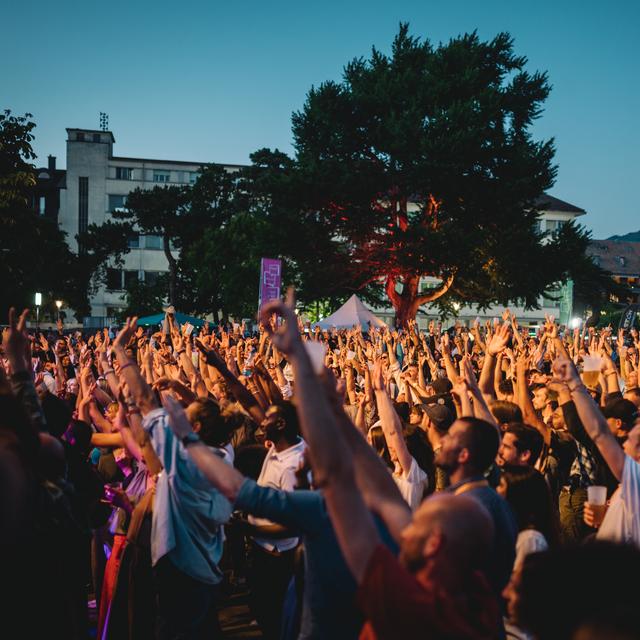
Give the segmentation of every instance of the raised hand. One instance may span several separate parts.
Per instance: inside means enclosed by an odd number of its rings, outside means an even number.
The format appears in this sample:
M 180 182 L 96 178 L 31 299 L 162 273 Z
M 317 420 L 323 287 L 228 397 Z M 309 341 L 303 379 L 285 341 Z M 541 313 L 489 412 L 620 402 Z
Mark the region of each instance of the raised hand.
M 227 368 L 227 366 L 224 361 L 215 349 L 207 347 L 201 339 L 196 339 L 194 343 L 204 358 L 207 364 L 219 370 L 223 370 Z
M 498 327 L 498 328 L 492 336 L 487 345 L 487 354 L 491 356 L 495 356 L 506 348 L 511 335 L 511 327 L 505 323 Z
M 10 363 L 11 367 L 13 373 L 29 371 L 31 363 L 31 348 L 29 338 L 26 329 L 26 321 L 29 314 L 29 310 L 25 308 L 17 319 L 16 309 L 12 307 L 9 311 L 9 316 L 8 320 L 9 326 L 3 336 L 3 345 L 4 351 Z
M 291 287 L 287 293 L 287 298 L 286 302 L 275 300 L 269 302 L 262 306 L 260 313 L 260 318 L 264 325 L 273 345 L 280 351 L 287 355 L 291 355 L 304 347 L 297 326 L 297 318 L 294 311 L 295 305 L 294 291 Z M 268 321 L 273 314 L 276 314 L 283 318 L 285 322 L 278 327 Z
M 123 327 L 116 337 L 113 343 L 113 347 L 123 349 L 128 345 L 135 332 L 137 324 L 137 315 L 131 318 L 127 318 Z
M 562 357 L 558 357 L 552 364 L 552 370 L 554 375 L 557 380 L 564 383 L 571 388 L 573 385 L 581 383 L 581 379 L 573 363 L 569 359 Z
M 49 350 L 49 344 L 44 335 L 44 334 L 41 333 L 39 337 L 40 345 L 42 349 L 46 352 L 50 351 Z
M 373 369 L 371 371 L 371 384 L 374 391 L 385 391 L 386 389 L 384 377 L 383 374 L 382 361 L 383 360 L 379 359 L 375 361 Z

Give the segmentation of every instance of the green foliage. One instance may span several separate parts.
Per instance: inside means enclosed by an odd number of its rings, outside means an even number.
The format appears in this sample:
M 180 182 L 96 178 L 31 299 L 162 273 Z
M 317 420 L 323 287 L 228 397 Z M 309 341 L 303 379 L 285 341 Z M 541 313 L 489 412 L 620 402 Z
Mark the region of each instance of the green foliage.
M 168 276 L 164 274 L 158 277 L 156 281 L 152 284 L 140 281 L 136 279 L 131 282 L 127 285 L 125 295 L 126 307 L 121 314 L 121 319 L 134 315 L 143 316 L 156 314 L 166 303 L 168 287 Z
M 553 141 L 535 141 L 529 131 L 551 89 L 544 73 L 526 71 L 526 58 L 515 55 L 512 38 L 504 32 L 485 43 L 475 33 L 463 35 L 438 46 L 409 35 L 408 25 L 402 24 L 388 56 L 374 48 L 369 59 L 355 59 L 345 67 L 342 83 L 327 82 L 309 91 L 303 109 L 292 116 L 300 212 L 326 226 L 328 237 L 340 238 L 347 248 L 347 277 L 359 282 L 385 281 L 393 305 L 414 315 L 421 300 L 416 283 L 421 276 L 433 276 L 452 283 L 442 288 L 439 303 L 445 308 L 458 298 L 486 306 L 518 299 L 531 308 L 548 286 L 586 265 L 574 249 L 584 244 L 587 236 L 581 228 L 570 226 L 563 235 L 542 244 L 537 227 L 537 200 L 556 178 Z
M 88 313 L 87 280 L 80 259 L 70 251 L 65 239 L 65 235 L 54 222 L 36 214 L 31 208 L 32 190 L 36 182 L 32 160 L 36 157 L 31 146 L 34 137 L 32 132 L 36 125 L 29 114 L 17 117 L 7 110 L 0 118 L 0 271 L 3 275 L 0 293 L 0 322 L 6 321 L 9 306 L 24 307 L 33 307 L 35 291 L 43 293 L 43 307 L 53 309 L 52 301 L 62 299 L 66 306 L 74 308 L 79 317 Z
M 36 183 L 33 164 L 29 161 L 37 158 L 30 144 L 34 139 L 32 132 L 36 125 L 31 119 L 33 114 L 27 113 L 23 116 L 12 116 L 10 110 L 5 110 L 0 116 L 0 210 L 6 216 L 9 209 L 23 209 L 28 207 L 29 201 L 29 191 Z
M 86 231 L 77 236 L 78 244 L 82 249 L 79 257 L 79 261 L 82 267 L 82 272 L 87 281 L 86 285 L 89 292 L 93 293 L 102 285 L 106 283 L 107 269 L 121 267 L 124 262 L 124 255 L 129 252 L 128 240 L 133 231 L 133 225 L 129 222 L 114 222 L 109 220 L 101 225 L 90 224 Z

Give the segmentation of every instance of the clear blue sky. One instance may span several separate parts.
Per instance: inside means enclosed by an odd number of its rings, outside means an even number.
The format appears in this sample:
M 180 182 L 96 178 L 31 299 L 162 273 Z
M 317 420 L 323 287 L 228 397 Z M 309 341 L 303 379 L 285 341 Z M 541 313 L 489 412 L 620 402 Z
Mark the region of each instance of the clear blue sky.
M 116 138 L 116 155 L 236 163 L 246 163 L 250 152 L 264 146 L 291 151 L 290 114 L 302 105 L 308 88 L 327 79 L 339 79 L 345 62 L 356 56 L 368 55 L 372 44 L 387 51 L 400 21 L 410 21 L 412 32 L 436 43 L 475 28 L 485 40 L 506 29 L 515 37 L 516 52 L 528 56 L 530 69 L 547 70 L 554 89 L 534 132 L 538 138 L 556 137 L 559 176 L 552 193 L 589 211 L 583 221 L 597 238 L 640 229 L 638 186 L 640 179 L 638 116 L 640 109 L 640 3 L 636 1 L 542 0 L 537 2 L 477 0 L 436 2 L 429 0 L 382 2 L 375 0 L 307 2 L 277 1 L 220 2 L 216 0 L 75 2 L 8 2 L 2 12 L 0 107 L 34 114 L 37 124 L 35 149 L 44 164 L 47 154 L 56 155 L 64 167 L 66 127 L 98 127 L 98 112 L 107 111 Z

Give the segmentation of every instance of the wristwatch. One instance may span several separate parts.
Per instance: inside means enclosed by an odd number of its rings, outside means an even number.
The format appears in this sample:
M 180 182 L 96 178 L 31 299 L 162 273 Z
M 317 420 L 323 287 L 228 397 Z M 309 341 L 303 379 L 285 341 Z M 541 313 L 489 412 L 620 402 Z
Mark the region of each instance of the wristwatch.
M 200 439 L 197 433 L 193 432 L 191 432 L 182 438 L 182 443 L 185 448 L 188 448 L 188 446 L 195 443 L 200 442 Z

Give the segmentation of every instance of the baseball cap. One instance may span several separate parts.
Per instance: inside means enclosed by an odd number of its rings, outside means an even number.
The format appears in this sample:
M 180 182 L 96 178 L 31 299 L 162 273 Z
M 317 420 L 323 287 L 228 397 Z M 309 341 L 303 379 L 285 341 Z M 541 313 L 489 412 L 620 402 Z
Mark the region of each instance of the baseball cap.
M 426 413 L 429 418 L 436 426 L 439 431 L 447 431 L 454 421 L 454 416 L 448 407 L 443 404 L 426 404 L 421 406 L 422 410 Z
M 638 410 L 632 402 L 623 398 L 618 398 L 608 402 L 603 409 L 603 413 L 606 418 L 620 419 L 622 421 L 624 430 L 630 430 L 638 416 Z

